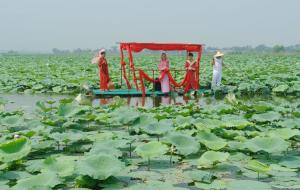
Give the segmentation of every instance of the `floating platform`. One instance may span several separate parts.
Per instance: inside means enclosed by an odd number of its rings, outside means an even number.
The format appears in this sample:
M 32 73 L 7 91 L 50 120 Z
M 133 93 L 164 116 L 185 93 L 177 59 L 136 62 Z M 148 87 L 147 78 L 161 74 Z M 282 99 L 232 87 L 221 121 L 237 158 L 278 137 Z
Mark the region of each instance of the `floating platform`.
M 138 91 L 135 89 L 129 89 L 131 90 L 125 89 L 116 89 L 107 91 L 103 91 L 98 89 L 94 89 L 93 92 L 94 95 L 97 96 L 103 97 L 112 96 L 121 96 L 126 97 L 130 96 L 135 97 L 142 96 L 142 91 Z M 160 91 L 157 91 L 147 90 L 145 94 L 147 96 L 162 96 L 166 94 Z M 179 91 L 181 92 L 170 92 L 172 93 L 176 93 L 179 95 L 183 95 L 183 91 Z M 204 89 L 200 89 L 199 91 L 198 89 L 198 93 L 203 93 L 204 91 Z

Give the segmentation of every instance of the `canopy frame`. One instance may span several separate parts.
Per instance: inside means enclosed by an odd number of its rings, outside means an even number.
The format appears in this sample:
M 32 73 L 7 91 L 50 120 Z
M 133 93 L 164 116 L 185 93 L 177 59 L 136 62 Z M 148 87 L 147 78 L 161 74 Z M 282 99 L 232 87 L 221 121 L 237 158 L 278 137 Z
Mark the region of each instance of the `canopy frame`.
M 148 50 L 157 51 L 186 51 L 188 55 L 188 53 L 193 52 L 197 53 L 198 57 L 197 58 L 196 73 L 197 89 L 201 88 L 200 87 L 199 74 L 200 76 L 200 64 L 202 53 L 203 45 L 201 44 L 195 44 L 173 43 L 147 43 L 127 42 L 121 42 L 120 45 L 120 56 L 121 74 L 125 81 L 128 89 L 132 88 L 130 83 L 126 75 L 126 65 L 127 65 L 124 59 L 124 52 L 127 51 L 128 53 L 129 65 L 132 71 L 134 83 L 136 90 L 139 90 L 139 87 L 137 81 L 135 66 L 133 56 L 132 52 L 137 53 L 138 53 L 146 49 Z

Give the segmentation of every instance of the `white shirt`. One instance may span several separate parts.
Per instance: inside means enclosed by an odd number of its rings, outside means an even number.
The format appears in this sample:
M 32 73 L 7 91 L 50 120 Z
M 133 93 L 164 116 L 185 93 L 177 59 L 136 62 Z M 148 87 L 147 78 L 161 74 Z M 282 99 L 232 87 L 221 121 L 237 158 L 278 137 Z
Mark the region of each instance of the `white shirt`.
M 213 69 L 214 72 L 220 72 L 221 74 L 222 70 L 223 60 L 221 57 L 220 59 L 214 58 L 214 62 Z

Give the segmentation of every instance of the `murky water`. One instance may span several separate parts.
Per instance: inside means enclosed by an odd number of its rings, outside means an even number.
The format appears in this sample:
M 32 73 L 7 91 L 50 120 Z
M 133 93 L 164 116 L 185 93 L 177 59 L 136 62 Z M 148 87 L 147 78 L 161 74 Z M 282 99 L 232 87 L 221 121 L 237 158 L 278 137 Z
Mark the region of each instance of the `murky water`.
M 168 105 L 182 105 L 186 104 L 190 102 L 194 102 L 198 104 L 202 107 L 209 104 L 215 104 L 224 100 L 220 99 L 216 99 L 213 97 L 206 97 L 200 96 L 196 97 L 174 96 L 175 97 L 169 96 L 157 96 L 153 97 L 123 97 L 121 98 L 128 106 L 149 108 Z M 34 112 L 36 108 L 36 102 L 41 101 L 54 101 L 58 102 L 59 100 L 67 98 L 74 99 L 76 98 L 76 96 L 64 95 L 54 95 L 36 94 L 32 95 L 26 94 L 0 94 L 0 99 L 3 99 L 7 101 L 5 108 L 6 111 L 10 111 L 19 109 L 23 109 L 26 112 Z M 95 106 L 109 105 L 115 101 L 114 97 L 106 98 L 95 98 L 82 96 L 82 99 L 88 104 Z M 243 100 L 248 101 L 257 101 L 264 100 L 273 101 L 275 97 L 250 97 L 246 98 L 243 98 Z M 299 98 L 293 98 L 289 101 L 299 103 Z M 282 98 L 280 99 L 289 100 L 286 98 Z
M 121 98 L 126 102 L 128 106 L 139 107 L 143 107 L 147 108 L 156 107 L 163 105 L 183 105 L 188 103 L 194 101 L 203 106 L 212 102 L 217 101 L 212 98 L 201 97 L 195 98 L 191 98 L 180 96 L 173 97 L 169 96 L 157 96 L 155 97 L 127 97 Z M 36 102 L 41 101 L 58 101 L 62 99 L 68 98 L 75 99 L 77 96 L 61 95 L 52 95 L 36 94 L 32 95 L 24 94 L 0 94 L 1 98 L 7 101 L 7 103 L 5 106 L 5 110 L 10 111 L 20 109 L 22 109 L 27 112 L 33 112 L 36 108 Z M 107 105 L 112 103 L 116 100 L 112 97 L 108 98 L 88 98 L 82 97 L 92 105 L 95 106 Z

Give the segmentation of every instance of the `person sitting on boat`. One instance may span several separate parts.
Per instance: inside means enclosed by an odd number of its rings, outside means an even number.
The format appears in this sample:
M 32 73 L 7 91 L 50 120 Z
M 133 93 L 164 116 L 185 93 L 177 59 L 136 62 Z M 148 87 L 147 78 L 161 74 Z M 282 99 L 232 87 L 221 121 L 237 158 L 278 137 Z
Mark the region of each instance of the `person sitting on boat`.
M 99 59 L 98 64 L 99 72 L 100 84 L 100 88 L 101 90 L 106 91 L 110 88 L 109 87 L 110 78 L 108 70 L 108 64 L 106 58 L 106 53 L 105 49 L 101 49 L 98 54 Z
M 166 53 L 164 51 L 161 55 L 160 65 L 159 63 L 158 68 L 160 72 L 161 77 L 163 74 L 164 73 L 169 70 L 169 60 Z M 161 86 L 161 91 L 164 93 L 169 93 L 170 91 L 170 85 L 169 78 L 167 74 L 166 74 L 162 77 L 164 78 L 158 77 L 160 78 Z
M 186 92 L 192 89 L 195 90 L 197 90 L 196 72 L 196 68 L 197 62 L 193 57 L 193 53 L 189 52 L 191 53 L 188 53 L 188 57 L 185 64 L 186 76 L 186 80 L 187 80 L 185 84 L 185 92 Z
M 214 56 L 212 61 L 213 69 L 213 74 L 211 88 L 213 88 L 217 86 L 220 86 L 221 82 L 222 74 L 222 66 L 224 66 L 223 58 L 224 54 L 222 52 L 218 51 Z

